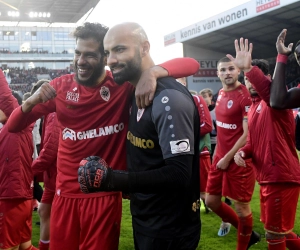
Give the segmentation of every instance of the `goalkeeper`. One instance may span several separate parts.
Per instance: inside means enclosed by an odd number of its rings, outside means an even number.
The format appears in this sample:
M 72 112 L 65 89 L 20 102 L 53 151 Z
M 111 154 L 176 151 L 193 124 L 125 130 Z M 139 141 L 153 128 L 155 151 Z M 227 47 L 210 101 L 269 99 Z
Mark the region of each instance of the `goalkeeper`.
M 193 250 L 197 248 L 200 237 L 201 226 L 199 208 L 199 158 L 198 154 L 199 138 L 199 116 L 192 97 L 187 88 L 176 82 L 174 78 L 167 77 L 158 81 L 155 96 L 152 105 L 145 109 L 138 109 L 133 98 L 132 103 L 126 144 L 127 154 L 127 164 L 128 172 L 112 170 L 101 157 L 91 156 L 81 161 L 78 173 L 78 179 L 81 189 L 85 193 L 89 193 L 101 191 L 121 191 L 130 193 L 130 206 L 131 210 L 135 249 L 153 249 L 157 250 L 176 249 Z M 149 53 L 150 46 L 144 30 L 137 23 L 123 23 L 111 28 L 105 36 L 104 45 L 107 56 L 107 64 L 111 69 L 116 83 L 121 84 L 127 80 L 136 87 L 138 80 L 143 72 L 154 65 Z

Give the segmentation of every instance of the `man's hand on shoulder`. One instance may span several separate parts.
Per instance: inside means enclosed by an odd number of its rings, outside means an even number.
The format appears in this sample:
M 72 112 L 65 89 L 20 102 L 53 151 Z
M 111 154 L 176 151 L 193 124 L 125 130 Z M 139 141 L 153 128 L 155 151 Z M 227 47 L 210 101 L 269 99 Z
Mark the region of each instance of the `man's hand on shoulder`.
M 156 89 L 157 83 L 157 79 L 163 77 L 167 77 L 168 75 L 168 71 L 162 67 L 160 66 L 154 66 L 144 71 L 143 72 L 136 87 L 135 95 L 138 108 L 145 108 L 150 105 L 151 105 L 154 98 L 154 96 Z

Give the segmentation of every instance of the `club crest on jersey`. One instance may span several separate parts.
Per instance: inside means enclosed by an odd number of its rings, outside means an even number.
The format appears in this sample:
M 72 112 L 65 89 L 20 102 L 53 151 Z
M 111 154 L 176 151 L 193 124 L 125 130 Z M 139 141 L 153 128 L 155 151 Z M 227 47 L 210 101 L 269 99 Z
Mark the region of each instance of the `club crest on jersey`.
M 233 101 L 231 100 L 229 100 L 227 104 L 227 108 L 230 109 L 233 105 Z
M 138 109 L 137 114 L 137 119 L 138 123 L 141 118 L 143 114 L 145 109 Z
M 161 102 L 165 104 L 166 103 L 168 103 L 169 99 L 167 96 L 164 96 L 161 100 Z
M 257 113 L 260 113 L 261 111 L 261 103 L 260 103 L 256 110 Z
M 103 100 L 107 102 L 110 98 L 110 92 L 108 87 L 104 86 L 102 88 L 101 86 L 100 92 L 100 96 L 101 96 Z

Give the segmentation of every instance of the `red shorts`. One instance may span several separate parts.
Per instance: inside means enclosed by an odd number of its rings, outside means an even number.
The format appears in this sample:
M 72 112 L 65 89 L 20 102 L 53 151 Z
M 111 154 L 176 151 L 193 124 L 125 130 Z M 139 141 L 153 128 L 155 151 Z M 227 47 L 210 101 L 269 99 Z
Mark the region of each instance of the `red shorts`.
M 4 200 L 0 200 L 0 248 L 3 249 L 11 248 L 19 245 L 30 240 L 31 240 L 32 222 L 32 199 L 27 200 L 23 199 L 6 199 Z
M 211 164 L 210 154 L 201 155 L 199 156 L 200 164 L 200 193 L 202 193 L 206 192 L 206 188 L 208 176 L 208 174 Z
M 41 203 L 48 204 L 50 204 L 51 205 L 53 201 L 55 193 L 55 192 L 51 190 L 46 187 L 45 188 L 42 196 Z
M 120 228 L 122 209 L 122 200 L 121 193 L 117 192 L 111 192 L 104 196 L 90 198 L 68 198 L 55 195 L 52 206 L 50 221 L 50 250 L 65 249 L 101 249 L 118 250 L 120 232 Z
M 293 230 L 296 212 L 299 195 L 300 187 L 296 185 L 288 184 L 271 184 L 267 185 L 261 185 L 260 190 L 261 214 L 260 220 L 264 223 L 265 230 L 271 233 L 282 234 L 287 234 Z
M 211 195 L 218 195 L 227 197 L 234 201 L 245 203 L 249 203 L 251 200 L 255 185 L 255 176 L 254 167 L 251 161 L 247 161 L 247 167 L 241 167 L 236 165 L 234 161 L 231 161 L 230 164 L 226 170 L 221 170 L 216 168 L 216 165 L 220 159 L 216 156 L 215 156 L 208 175 L 208 179 L 206 191 L 208 193 Z

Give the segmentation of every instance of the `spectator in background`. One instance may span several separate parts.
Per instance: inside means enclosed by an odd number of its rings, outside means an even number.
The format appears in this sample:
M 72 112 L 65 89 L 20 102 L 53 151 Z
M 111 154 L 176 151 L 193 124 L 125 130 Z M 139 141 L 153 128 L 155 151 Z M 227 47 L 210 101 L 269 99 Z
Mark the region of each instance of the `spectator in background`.
M 22 104 L 23 100 L 10 90 L 2 71 L 0 69 L 0 122 L 4 124 L 1 130 L 0 137 L 0 218 L 1 222 L 0 231 L 0 245 L 1 249 L 12 249 L 32 250 L 36 249 L 31 242 L 32 220 L 32 204 L 33 182 L 33 177 L 31 168 L 33 151 L 32 134 L 33 124 L 18 133 L 9 133 L 7 128 L 6 121 L 13 110 Z M 13 95 L 17 96 L 18 101 L 14 97 Z

